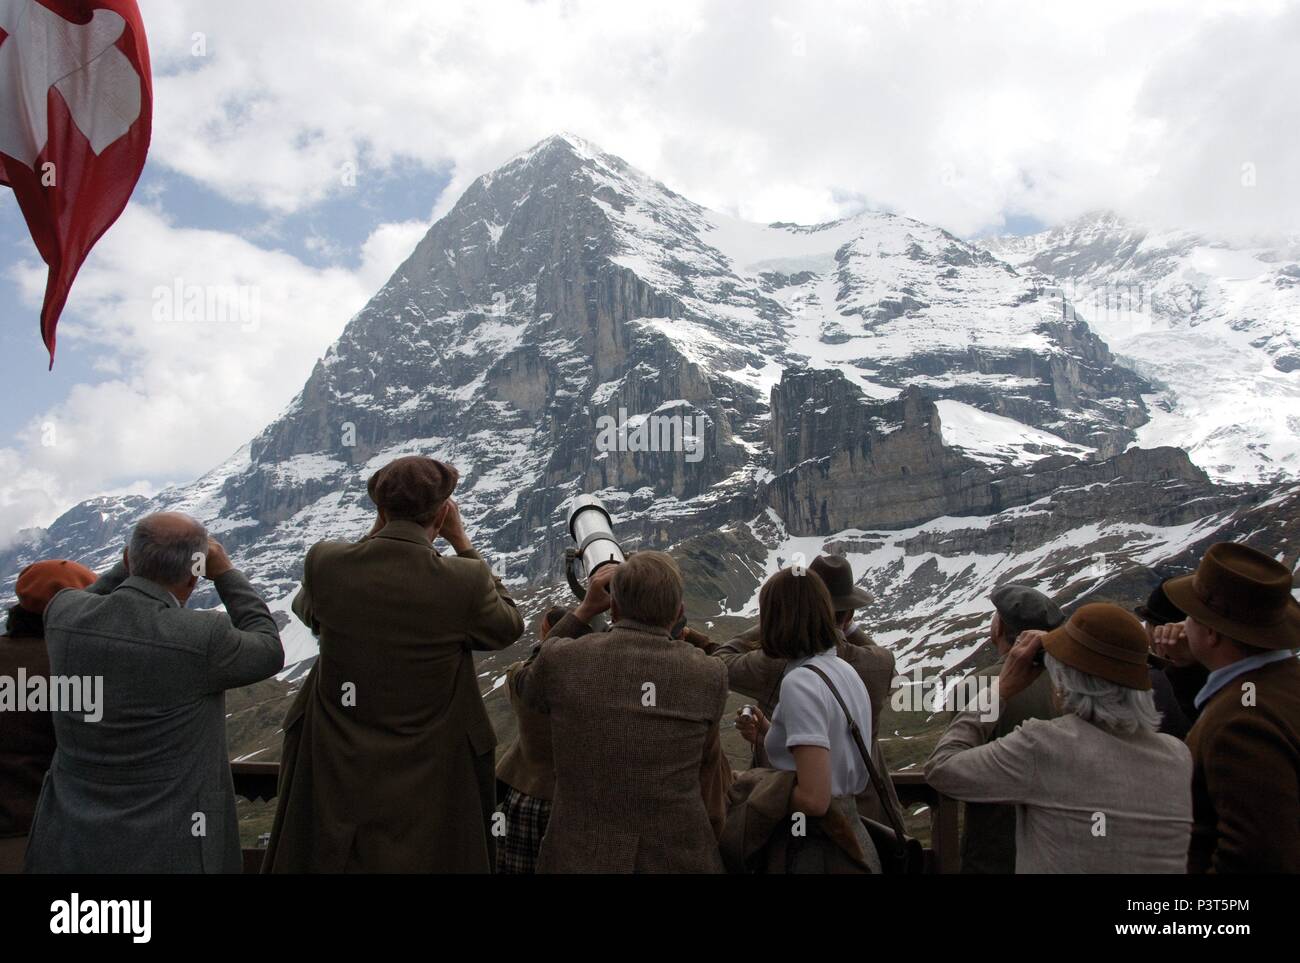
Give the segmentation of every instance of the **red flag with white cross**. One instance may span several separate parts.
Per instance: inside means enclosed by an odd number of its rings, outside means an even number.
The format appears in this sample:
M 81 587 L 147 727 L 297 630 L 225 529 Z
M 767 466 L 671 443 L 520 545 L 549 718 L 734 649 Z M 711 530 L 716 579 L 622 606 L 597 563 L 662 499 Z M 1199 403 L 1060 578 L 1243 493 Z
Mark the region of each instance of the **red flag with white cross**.
M 12 187 L 37 249 L 49 269 L 39 328 L 53 367 L 56 325 L 77 272 L 93 245 L 123 212 L 143 168 L 151 136 L 152 86 L 146 38 L 136 0 L 0 0 L 0 183 Z

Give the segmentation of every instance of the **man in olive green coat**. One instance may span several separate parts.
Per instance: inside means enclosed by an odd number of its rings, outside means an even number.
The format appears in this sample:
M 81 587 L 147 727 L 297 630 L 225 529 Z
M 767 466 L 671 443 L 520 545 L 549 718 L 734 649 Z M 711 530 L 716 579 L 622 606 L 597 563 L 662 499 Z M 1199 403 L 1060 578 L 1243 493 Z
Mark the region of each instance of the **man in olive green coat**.
M 965 803 L 965 814 L 961 845 L 961 871 L 965 874 L 1013 874 L 1016 870 L 1016 808 L 1013 804 L 969 803 Z M 990 633 L 1000 658 L 986 669 L 978 670 L 969 677 L 984 679 L 987 685 L 996 686 L 1008 653 L 1022 631 L 1054 629 L 1064 622 L 1064 615 L 1052 600 L 1032 587 L 1008 583 L 996 589 L 990 597 L 995 609 Z M 1040 672 L 1032 682 L 1002 707 L 990 741 L 1007 735 L 1028 719 L 1053 719 L 1060 715 L 1047 672 Z
M 309 551 L 293 612 L 320 637 L 320 654 L 287 717 L 276 817 L 263 869 L 267 872 L 490 872 L 494 861 L 490 821 L 495 802 L 493 759 L 496 739 L 477 686 L 472 651 L 502 649 L 521 637 L 524 626 L 512 600 L 467 539 L 451 495 L 458 477 L 454 469 L 427 457 L 401 457 L 375 473 L 368 485 L 379 516 L 369 536 L 356 543 L 320 542 Z M 457 554 L 441 556 L 431 544 L 440 534 Z

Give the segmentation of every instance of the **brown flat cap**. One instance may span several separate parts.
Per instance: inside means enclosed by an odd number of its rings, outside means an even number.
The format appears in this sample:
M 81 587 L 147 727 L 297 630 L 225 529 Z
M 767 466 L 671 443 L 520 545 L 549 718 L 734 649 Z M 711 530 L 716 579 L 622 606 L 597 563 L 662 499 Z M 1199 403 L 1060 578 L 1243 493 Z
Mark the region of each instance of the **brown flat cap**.
M 1239 642 L 1271 650 L 1300 648 L 1300 605 L 1292 595 L 1293 577 L 1289 569 L 1269 556 L 1243 544 L 1224 542 L 1211 546 L 1193 575 L 1172 579 L 1164 585 L 1165 593 L 1176 606 L 1201 623 Z
M 1148 690 L 1152 687 L 1147 667 L 1149 641 L 1145 630 L 1135 616 L 1119 606 L 1109 603 L 1092 603 L 1081 607 L 1061 626 L 1043 637 L 1042 643 L 1045 650 L 1061 662 L 1081 671 L 1132 689 Z
M 422 524 L 430 523 L 445 501 L 452 495 L 459 478 L 456 469 L 442 462 L 423 456 L 405 456 L 394 460 L 375 472 L 368 481 L 368 493 L 373 503 L 381 509 L 389 520 L 412 520 Z
M 844 612 L 861 608 L 872 602 L 872 597 L 868 592 L 856 586 L 851 564 L 843 556 L 823 555 L 816 558 L 808 566 L 809 570 L 819 576 L 825 584 L 831 596 L 833 611 Z

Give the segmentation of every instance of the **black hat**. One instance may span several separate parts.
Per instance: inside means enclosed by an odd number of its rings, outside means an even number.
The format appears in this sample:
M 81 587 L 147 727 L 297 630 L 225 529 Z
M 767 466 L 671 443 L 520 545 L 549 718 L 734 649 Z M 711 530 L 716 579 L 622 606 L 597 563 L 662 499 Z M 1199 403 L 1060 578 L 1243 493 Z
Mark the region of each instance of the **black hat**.
M 1164 579 L 1151 592 L 1145 604 L 1139 605 L 1134 608 L 1135 614 L 1145 622 L 1152 626 L 1181 622 L 1186 618 L 1186 614 L 1171 601 L 1165 591 L 1165 587 L 1171 579 Z
M 826 555 L 817 557 L 809 565 L 809 570 L 819 576 L 825 584 L 829 592 L 835 612 L 843 612 L 860 608 L 872 602 L 872 595 L 856 586 L 850 563 L 841 556 Z
M 1065 616 L 1053 600 L 1040 591 L 1029 586 L 1011 583 L 1000 586 L 991 593 L 991 600 L 1003 623 L 1012 642 L 1022 632 L 1028 630 L 1053 630 L 1064 623 Z

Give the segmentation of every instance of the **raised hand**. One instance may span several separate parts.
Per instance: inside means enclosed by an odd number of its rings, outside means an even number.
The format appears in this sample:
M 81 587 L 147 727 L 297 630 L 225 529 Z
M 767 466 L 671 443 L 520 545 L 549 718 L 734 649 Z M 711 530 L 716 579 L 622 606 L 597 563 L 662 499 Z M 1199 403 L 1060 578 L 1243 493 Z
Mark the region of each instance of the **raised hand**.
M 447 498 L 447 511 L 437 535 L 444 539 L 458 552 L 467 550 L 472 546 L 465 531 L 458 506 L 453 499 Z
M 214 579 L 234 568 L 223 546 L 215 539 L 209 537 L 203 575 L 209 579 Z
M 1016 642 L 1007 653 L 999 678 L 999 698 L 1007 701 L 1029 686 L 1043 671 L 1043 666 L 1033 664 L 1036 656 L 1042 647 L 1042 640 L 1046 633 L 1040 630 L 1027 630 L 1019 635 Z
M 608 610 L 611 605 L 609 586 L 617 567 L 617 563 L 603 565 L 592 574 L 588 582 L 586 596 L 575 610 L 574 615 L 584 622 L 590 624 L 592 618 Z
M 1153 627 L 1151 650 L 1158 656 L 1177 666 L 1189 666 L 1195 662 L 1188 643 L 1185 621 Z
M 760 745 L 770 728 L 770 722 L 757 706 L 747 705 L 737 710 L 736 723 L 736 729 L 746 741 L 756 746 Z

